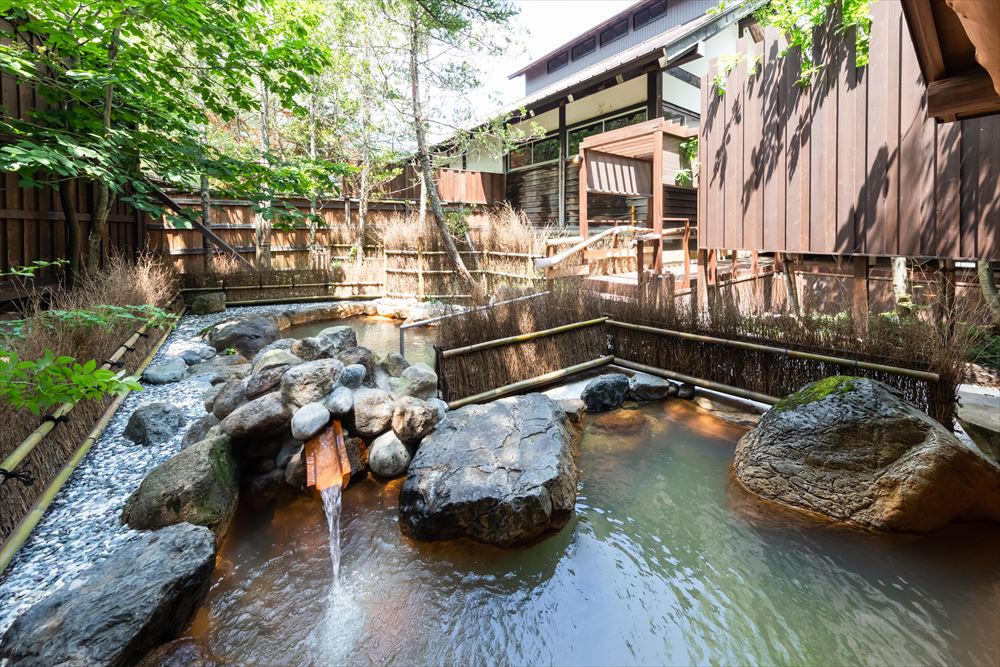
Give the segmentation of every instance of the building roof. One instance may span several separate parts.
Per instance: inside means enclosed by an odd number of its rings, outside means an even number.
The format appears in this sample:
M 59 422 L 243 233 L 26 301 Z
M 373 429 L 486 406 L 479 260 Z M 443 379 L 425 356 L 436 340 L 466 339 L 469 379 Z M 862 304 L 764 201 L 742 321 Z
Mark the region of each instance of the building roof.
M 614 76 L 631 68 L 639 67 L 662 58 L 672 60 L 697 44 L 756 10 L 765 0 L 749 0 L 727 8 L 718 14 L 710 15 L 706 14 L 670 29 L 630 48 L 610 56 L 580 71 L 559 80 L 493 113 L 493 117 L 514 112 L 521 108 L 531 109 L 563 96 L 569 91 L 597 80 Z

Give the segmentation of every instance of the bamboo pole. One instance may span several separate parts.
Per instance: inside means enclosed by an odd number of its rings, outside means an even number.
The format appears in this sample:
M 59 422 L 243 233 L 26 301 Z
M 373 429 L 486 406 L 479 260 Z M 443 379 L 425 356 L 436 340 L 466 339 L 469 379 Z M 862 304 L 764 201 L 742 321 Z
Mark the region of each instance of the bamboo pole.
M 42 518 L 54 499 L 83 459 L 104 431 L 117 410 L 131 391 L 127 389 L 115 398 L 71 458 L 52 481 L 29 512 L 19 523 L 0 549 L 0 574 L 6 569 Z M 135 374 L 140 375 L 151 362 L 177 323 L 171 323 L 161 338 L 136 369 Z
M 263 290 L 264 289 L 292 289 L 322 287 L 326 288 L 333 287 L 355 287 L 380 286 L 384 283 L 378 282 L 333 282 L 329 283 L 309 283 L 287 284 L 257 285 L 242 285 L 219 287 L 183 288 L 180 290 L 181 294 L 227 291 Z
M 455 409 L 470 404 L 492 400 L 527 389 L 547 384 L 553 381 L 565 378 L 571 375 L 611 363 L 615 358 L 611 355 L 607 355 L 588 362 L 584 362 L 526 380 L 502 386 L 496 389 L 453 401 L 448 404 L 449 409 Z
M 788 356 L 789 357 L 893 374 L 931 382 L 939 382 L 940 376 L 936 373 L 903 368 L 830 356 L 742 341 L 731 340 L 622 322 L 608 319 L 607 324 L 617 327 L 655 334 L 676 337 L 699 342 L 717 344 L 744 349 Z
M 462 347 L 441 351 L 442 358 L 448 358 L 467 354 L 481 350 L 495 348 L 516 343 L 525 342 L 603 323 L 608 320 L 606 316 L 590 320 L 573 323 L 539 331 L 496 339 Z
M 669 371 L 634 362 L 618 357 L 614 357 L 612 364 L 629 369 L 673 380 L 690 384 L 715 391 L 771 405 L 776 404 L 780 399 L 772 396 L 743 389 L 724 384 Z
M 543 269 L 555 266 L 574 254 L 582 250 L 596 242 L 610 235 L 616 235 L 622 233 L 642 232 L 651 231 L 646 228 L 627 226 L 613 227 L 594 236 L 584 239 L 570 248 L 550 257 L 542 258 L 534 260 L 534 265 L 536 269 Z
M 369 300 L 381 298 L 388 295 L 380 294 L 374 294 L 370 295 L 348 295 L 337 297 L 332 297 L 328 295 L 306 296 L 256 300 L 248 300 L 231 302 L 227 302 L 227 306 L 235 306 L 270 305 L 329 301 L 333 302 L 340 301 Z

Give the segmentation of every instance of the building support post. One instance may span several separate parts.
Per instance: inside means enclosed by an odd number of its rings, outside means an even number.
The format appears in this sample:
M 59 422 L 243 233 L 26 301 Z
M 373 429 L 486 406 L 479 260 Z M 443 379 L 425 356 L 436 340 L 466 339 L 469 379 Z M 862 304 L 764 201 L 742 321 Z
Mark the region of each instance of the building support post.
M 586 239 L 588 235 L 588 221 L 587 200 L 588 182 L 587 157 L 585 148 L 580 150 L 581 161 L 579 175 L 579 233 L 582 238 Z
M 566 109 L 565 101 L 560 103 L 558 114 L 558 136 L 559 150 L 558 173 L 558 223 L 560 228 L 564 228 L 567 222 L 566 215 L 566 171 L 567 165 L 566 156 L 567 150 Z
M 654 246 L 653 270 L 655 275 L 662 273 L 663 241 L 662 233 L 663 225 L 664 198 L 663 175 L 663 130 L 657 130 L 654 134 L 651 182 L 652 194 L 650 203 L 649 218 L 650 225 L 657 240 Z
M 647 121 L 660 118 L 662 114 L 662 71 L 658 69 L 653 71 L 647 72 L 646 78 L 647 90 L 647 106 L 646 111 Z
M 852 317 L 854 321 L 856 333 L 863 335 L 867 330 L 870 309 L 869 298 L 869 259 L 865 256 L 853 256 L 852 304 Z

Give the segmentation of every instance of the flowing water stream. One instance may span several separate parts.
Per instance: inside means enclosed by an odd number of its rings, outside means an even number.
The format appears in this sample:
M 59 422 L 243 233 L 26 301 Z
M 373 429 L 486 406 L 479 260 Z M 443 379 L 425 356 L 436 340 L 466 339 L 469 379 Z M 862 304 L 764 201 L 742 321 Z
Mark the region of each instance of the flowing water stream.
M 321 497 L 324 510 L 327 520 L 329 536 L 329 548 L 332 566 L 334 588 L 340 586 L 340 564 L 341 560 L 340 537 L 340 521 L 342 510 L 342 504 L 341 500 L 342 492 L 341 486 L 335 485 L 321 491 Z
M 432 664 L 945 664 L 1000 665 L 1000 533 L 994 525 L 957 525 L 929 536 L 882 536 L 825 525 L 780 512 L 748 497 L 728 477 L 734 445 L 743 431 L 699 410 L 684 400 L 643 406 L 640 416 L 590 418 L 581 443 L 581 487 L 575 518 L 562 531 L 528 548 L 502 551 L 465 542 L 424 544 L 405 539 L 398 530 L 398 481 L 385 485 L 369 480 L 351 486 L 343 494 L 340 541 L 343 549 L 339 588 L 330 565 L 331 529 L 316 499 L 292 493 L 266 510 L 243 504 L 222 548 L 211 591 L 190 629 L 222 660 L 244 665 Z

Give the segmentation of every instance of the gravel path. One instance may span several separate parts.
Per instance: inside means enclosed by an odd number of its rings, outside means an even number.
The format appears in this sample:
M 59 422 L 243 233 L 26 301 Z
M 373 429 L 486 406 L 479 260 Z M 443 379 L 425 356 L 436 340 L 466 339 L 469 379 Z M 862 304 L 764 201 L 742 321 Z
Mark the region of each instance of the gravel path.
M 0 580 L 0 636 L 16 617 L 36 602 L 68 584 L 137 536 L 137 532 L 120 525 L 119 517 L 125 501 L 150 470 L 179 451 L 183 429 L 168 442 L 154 446 L 137 445 L 121 436 L 130 415 L 141 405 L 155 401 L 167 401 L 183 409 L 190 422 L 204 414 L 202 396 L 207 384 L 193 379 L 165 385 L 146 385 L 143 391 L 129 394 L 100 438 L 56 497 L 45 516 Z M 196 345 L 198 333 L 208 326 L 224 319 L 316 307 L 319 303 L 231 308 L 224 312 L 201 316 L 184 316 L 151 363 L 159 363 Z

